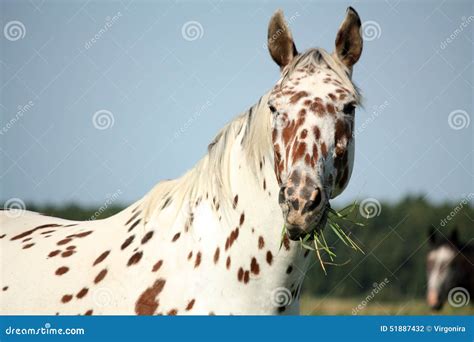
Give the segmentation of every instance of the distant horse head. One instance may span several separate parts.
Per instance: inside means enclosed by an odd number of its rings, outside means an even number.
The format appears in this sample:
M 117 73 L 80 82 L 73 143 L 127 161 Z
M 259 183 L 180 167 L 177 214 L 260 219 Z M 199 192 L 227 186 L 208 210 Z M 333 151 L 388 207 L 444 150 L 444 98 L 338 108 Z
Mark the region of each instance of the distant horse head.
M 427 290 L 427 304 L 434 310 L 441 310 L 448 296 L 454 296 L 449 292 L 453 289 L 459 287 L 464 293 L 463 295 L 467 297 L 474 287 L 474 279 L 473 275 L 474 269 L 472 265 L 473 253 L 473 247 L 468 245 L 463 246 L 458 237 L 457 229 L 454 229 L 448 237 L 444 236 L 439 236 L 434 229 L 430 229 L 429 235 L 430 247 L 428 252 L 426 265 L 428 285 Z
M 324 227 L 329 207 L 329 200 L 341 193 L 348 183 L 352 171 L 354 156 L 354 141 L 353 134 L 355 109 L 361 100 L 358 91 L 351 81 L 353 65 L 358 61 L 362 51 L 361 21 L 355 9 L 349 8 L 336 36 L 335 50 L 331 55 L 322 49 L 310 49 L 300 55 L 297 51 L 291 33 L 281 11 L 276 12 L 270 21 L 268 33 L 268 47 L 273 60 L 280 66 L 281 76 L 269 96 L 268 105 L 272 114 L 272 141 L 274 149 L 274 167 L 280 189 L 279 203 L 282 209 L 289 238 L 295 241 L 305 234 Z

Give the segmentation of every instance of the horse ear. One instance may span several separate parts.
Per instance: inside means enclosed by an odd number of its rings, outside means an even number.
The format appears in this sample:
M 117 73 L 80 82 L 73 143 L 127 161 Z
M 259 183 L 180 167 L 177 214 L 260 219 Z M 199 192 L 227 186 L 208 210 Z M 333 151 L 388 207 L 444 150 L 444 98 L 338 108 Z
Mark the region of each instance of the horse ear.
M 345 65 L 350 68 L 358 61 L 362 53 L 363 41 L 361 33 L 361 21 L 357 12 L 351 7 L 349 7 L 346 12 L 346 16 L 340 27 L 336 37 L 335 48 L 336 54 L 339 60 Z
M 270 20 L 268 30 L 268 49 L 273 60 L 282 68 L 289 64 L 293 58 L 298 54 L 293 40 L 291 32 L 284 18 L 283 10 L 277 10 Z
M 437 238 L 435 229 L 432 227 L 430 227 L 428 231 L 428 235 L 430 244 L 433 245 L 436 243 Z
M 451 242 L 455 244 L 459 242 L 459 239 L 458 230 L 456 226 L 451 232 L 449 239 Z

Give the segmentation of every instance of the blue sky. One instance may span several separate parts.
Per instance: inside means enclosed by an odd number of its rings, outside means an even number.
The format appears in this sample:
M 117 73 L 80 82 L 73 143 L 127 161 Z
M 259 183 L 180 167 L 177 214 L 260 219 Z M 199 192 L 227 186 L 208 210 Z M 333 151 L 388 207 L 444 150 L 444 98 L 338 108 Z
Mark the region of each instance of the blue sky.
M 178 177 L 202 157 L 208 144 L 223 125 L 258 100 L 278 80 L 279 72 L 265 48 L 268 20 L 277 7 L 285 10 L 299 51 L 316 46 L 332 51 L 337 30 L 349 4 L 357 10 L 364 24 L 365 45 L 361 59 L 354 69 L 354 80 L 365 96 L 365 108 L 356 112 L 357 139 L 355 168 L 350 184 L 336 203 L 367 197 L 393 201 L 409 194 L 421 194 L 433 201 L 458 200 L 473 190 L 473 132 L 473 3 L 469 1 L 240 1 L 113 1 L 16 1 L 8 0 L 1 3 L 0 25 L 2 29 L 0 57 L 1 82 L 0 183 L 2 201 L 15 197 L 40 204 L 74 202 L 96 205 L 120 191 L 119 202 L 125 204 L 141 198 L 158 180 Z M 113 118 L 113 125 L 106 121 L 94 121 L 94 117 Z

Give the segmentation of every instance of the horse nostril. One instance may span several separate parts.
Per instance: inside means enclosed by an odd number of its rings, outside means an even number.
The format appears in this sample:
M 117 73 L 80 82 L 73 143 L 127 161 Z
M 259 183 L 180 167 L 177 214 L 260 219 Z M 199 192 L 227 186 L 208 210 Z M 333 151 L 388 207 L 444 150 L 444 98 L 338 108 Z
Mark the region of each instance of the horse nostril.
M 321 192 L 318 187 L 313 193 L 311 197 L 306 203 L 303 209 L 302 214 L 313 211 L 318 207 L 321 202 L 322 196 L 321 197 Z

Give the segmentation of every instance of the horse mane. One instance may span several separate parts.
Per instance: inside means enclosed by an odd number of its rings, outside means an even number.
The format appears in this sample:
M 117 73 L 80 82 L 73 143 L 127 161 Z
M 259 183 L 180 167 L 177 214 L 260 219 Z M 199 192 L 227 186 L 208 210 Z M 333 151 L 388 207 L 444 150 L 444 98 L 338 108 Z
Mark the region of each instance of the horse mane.
M 271 151 L 271 127 L 270 112 L 267 106 L 268 92 L 256 104 L 223 127 L 209 145 L 206 155 L 191 169 L 179 178 L 158 183 L 144 198 L 145 210 L 145 222 L 158 211 L 164 208 L 173 201 L 176 210 L 184 213 L 188 213 L 192 204 L 205 197 L 218 200 L 225 210 L 225 204 L 230 204 L 233 198 L 230 187 L 231 155 L 232 148 L 237 144 L 241 144 L 244 153 L 247 157 L 247 163 L 256 176 L 260 161 Z M 237 139 L 239 135 L 243 135 L 241 139 Z
M 267 104 L 269 93 L 268 91 L 256 104 L 223 127 L 210 144 L 207 153 L 194 167 L 179 178 L 162 182 L 156 185 L 144 198 L 145 212 L 145 222 L 149 221 L 150 217 L 173 202 L 175 205 L 174 209 L 182 213 L 189 214 L 191 206 L 202 198 L 210 198 L 218 200 L 225 212 L 226 205 L 231 203 L 233 196 L 230 188 L 231 152 L 235 144 L 241 143 L 247 164 L 258 179 L 259 163 L 267 157 L 273 158 L 271 154 L 272 149 L 271 136 L 271 114 Z M 353 92 L 358 103 L 361 98 L 358 88 L 352 83 L 350 71 L 323 49 L 315 48 L 295 57 L 291 63 L 283 70 L 280 84 L 284 83 L 296 69 L 311 66 L 327 66 L 337 74 L 346 88 Z M 236 139 L 242 132 L 242 137 L 240 141 Z

